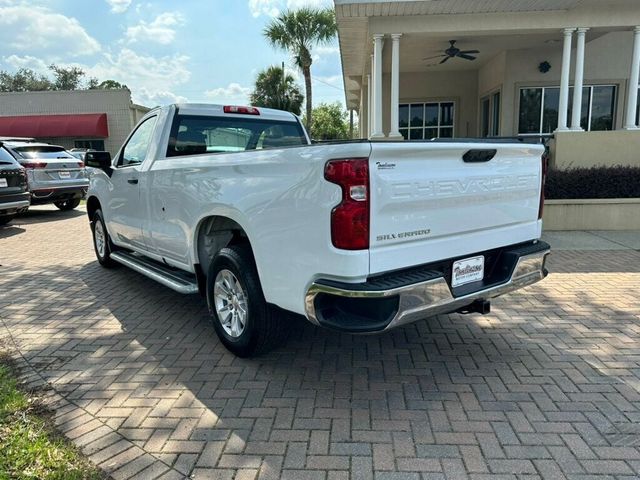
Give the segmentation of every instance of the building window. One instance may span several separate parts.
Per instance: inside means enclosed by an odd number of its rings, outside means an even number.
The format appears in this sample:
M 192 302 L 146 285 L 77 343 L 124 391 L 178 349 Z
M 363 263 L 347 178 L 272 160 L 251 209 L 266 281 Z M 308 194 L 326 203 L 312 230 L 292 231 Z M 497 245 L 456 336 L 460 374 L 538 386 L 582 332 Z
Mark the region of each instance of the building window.
M 399 124 L 400 132 L 405 139 L 414 140 L 418 140 L 436 138 L 450 138 L 454 136 L 454 113 L 455 107 L 454 102 L 431 102 L 429 103 L 422 103 L 400 104 L 399 109 Z
M 481 137 L 495 137 L 500 135 L 500 119 L 501 97 L 500 91 L 485 97 L 481 101 Z
M 104 151 L 105 147 L 104 140 L 74 140 L 74 148 L 82 148 L 95 150 L 100 151 Z
M 526 87 L 520 89 L 519 118 L 519 124 L 518 133 L 522 135 L 532 134 L 536 135 L 549 134 L 556 130 L 558 122 L 560 87 Z M 582 112 L 581 125 L 584 130 L 589 131 L 614 130 L 614 122 L 617 87 L 613 85 L 595 85 L 583 87 Z M 568 109 L 568 118 L 570 122 L 572 113 L 571 100 Z M 570 101 L 574 93 L 571 87 L 569 96 Z

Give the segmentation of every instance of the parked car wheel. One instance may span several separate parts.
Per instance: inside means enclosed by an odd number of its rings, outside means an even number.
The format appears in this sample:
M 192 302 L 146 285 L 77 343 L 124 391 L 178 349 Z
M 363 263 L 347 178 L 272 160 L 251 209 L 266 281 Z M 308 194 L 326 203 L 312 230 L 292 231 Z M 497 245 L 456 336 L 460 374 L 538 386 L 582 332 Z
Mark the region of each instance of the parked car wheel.
M 101 210 L 97 210 L 94 214 L 93 219 L 91 223 L 91 227 L 93 235 L 94 250 L 98 261 L 103 267 L 111 268 L 117 265 L 110 257 L 113 247 L 108 233 L 106 227 Z
M 67 200 L 59 201 L 54 202 L 54 205 L 62 211 L 69 211 L 74 209 L 79 205 L 81 200 L 79 199 L 71 199 Z
M 214 327 L 218 336 L 227 349 L 239 357 L 250 357 L 264 353 L 275 347 L 283 337 L 282 321 L 275 308 L 267 304 L 262 291 L 256 267 L 250 247 L 246 245 L 234 245 L 221 250 L 211 262 L 207 278 L 207 300 Z
M 0 226 L 3 226 L 7 224 L 16 217 L 14 216 L 16 215 L 3 215 L 5 216 L 0 216 Z

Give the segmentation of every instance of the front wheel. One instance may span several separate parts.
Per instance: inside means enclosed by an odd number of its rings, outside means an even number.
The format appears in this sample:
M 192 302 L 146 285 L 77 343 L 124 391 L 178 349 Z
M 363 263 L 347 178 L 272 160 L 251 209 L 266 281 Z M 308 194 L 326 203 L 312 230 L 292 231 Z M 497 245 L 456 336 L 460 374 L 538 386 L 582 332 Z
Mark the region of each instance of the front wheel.
M 69 211 L 74 209 L 79 205 L 81 200 L 79 199 L 70 199 L 66 200 L 53 202 L 55 206 L 62 211 Z
M 283 337 L 282 323 L 274 308 L 266 303 L 251 250 L 247 245 L 235 245 L 222 249 L 211 262 L 207 278 L 207 301 L 216 333 L 226 348 L 239 357 L 249 357 L 264 353 L 275 347 Z
M 116 266 L 116 262 L 113 261 L 110 256 L 112 251 L 112 245 L 106 227 L 101 210 L 97 210 L 94 214 L 91 225 L 93 236 L 94 250 L 98 261 L 103 267 L 110 268 Z

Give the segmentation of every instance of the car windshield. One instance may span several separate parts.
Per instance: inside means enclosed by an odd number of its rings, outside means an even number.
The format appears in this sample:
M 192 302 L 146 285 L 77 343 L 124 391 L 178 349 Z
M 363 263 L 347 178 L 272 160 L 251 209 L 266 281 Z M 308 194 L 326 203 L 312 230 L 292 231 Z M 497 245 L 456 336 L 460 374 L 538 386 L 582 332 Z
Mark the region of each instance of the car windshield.
M 40 159 L 75 158 L 62 147 L 52 146 L 27 146 L 23 147 L 15 147 L 12 149 L 24 158 L 33 159 L 35 158 Z

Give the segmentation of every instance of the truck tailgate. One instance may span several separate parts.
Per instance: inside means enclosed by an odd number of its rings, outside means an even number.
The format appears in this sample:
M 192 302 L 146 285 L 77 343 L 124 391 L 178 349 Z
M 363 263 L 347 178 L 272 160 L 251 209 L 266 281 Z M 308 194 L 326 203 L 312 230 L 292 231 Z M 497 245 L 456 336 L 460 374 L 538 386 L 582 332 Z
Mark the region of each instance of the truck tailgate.
M 543 146 L 526 144 L 433 143 L 423 142 L 383 143 L 373 143 L 369 162 L 371 199 L 370 222 L 370 273 L 374 274 L 465 255 L 540 238 L 541 222 L 538 218 L 542 174 L 541 157 L 544 151 Z M 488 161 L 466 162 L 462 158 L 470 150 L 496 150 L 495 156 Z

